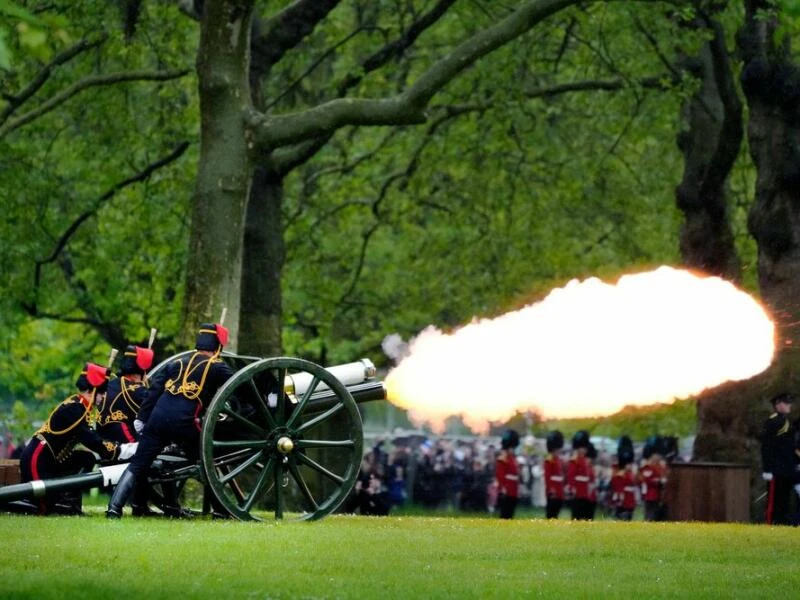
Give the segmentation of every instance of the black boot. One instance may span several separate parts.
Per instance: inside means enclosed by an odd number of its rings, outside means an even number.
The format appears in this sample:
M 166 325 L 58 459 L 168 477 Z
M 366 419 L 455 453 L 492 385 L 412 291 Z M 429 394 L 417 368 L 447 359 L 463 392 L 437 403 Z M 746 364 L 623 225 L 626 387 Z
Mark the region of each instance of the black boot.
M 124 506 L 136 487 L 136 476 L 127 469 L 122 475 L 111 497 L 106 514 L 107 518 L 118 519 L 122 517 Z
M 150 492 L 150 485 L 147 480 L 137 483 L 131 503 L 131 514 L 135 517 L 143 517 L 158 516 L 161 514 L 154 511 L 149 508 L 148 504 Z
M 60 493 L 53 503 L 51 513 L 60 515 L 73 516 L 84 516 L 82 509 L 82 491 L 66 491 Z
M 204 500 L 208 499 L 211 508 L 212 520 L 226 520 L 233 519 L 233 517 L 223 505 L 219 501 L 208 486 L 206 486 Z

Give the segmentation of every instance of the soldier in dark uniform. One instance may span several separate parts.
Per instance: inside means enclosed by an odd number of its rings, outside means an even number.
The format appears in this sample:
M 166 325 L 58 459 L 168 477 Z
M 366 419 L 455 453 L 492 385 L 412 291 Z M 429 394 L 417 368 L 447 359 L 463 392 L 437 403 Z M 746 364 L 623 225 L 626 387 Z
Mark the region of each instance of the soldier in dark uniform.
M 516 431 L 510 429 L 505 431 L 501 439 L 501 451 L 498 455 L 496 462 L 495 476 L 498 486 L 498 501 L 499 515 L 501 519 L 512 519 L 514 515 L 519 496 L 519 470 L 515 450 L 519 443 L 519 436 Z
M 152 365 L 154 354 L 152 349 L 129 345 L 125 349 L 117 377 L 109 381 L 105 400 L 98 404 L 99 412 L 96 430 L 103 438 L 121 443 L 138 441 L 140 436 L 134 425 L 142 405 L 148 397 L 148 388 L 144 379 L 146 372 Z M 138 486 L 132 502 L 132 515 L 137 516 L 152 516 L 158 514 L 148 508 L 148 499 L 150 491 L 149 483 L 144 478 Z M 175 486 L 164 485 L 171 489 Z
M 196 351 L 189 356 L 178 357 L 163 368 L 151 384 L 148 396 L 139 413 L 139 418 L 144 424 L 140 445 L 135 458 L 120 479 L 108 505 L 107 516 L 111 518 L 121 518 L 124 507 L 135 488 L 137 481 L 146 478 L 150 466 L 159 453 L 170 443 L 177 443 L 191 460 L 198 460 L 202 418 L 208 405 L 219 388 L 233 375 L 233 371 L 219 356 L 223 346 L 227 343 L 228 331 L 220 324 L 202 324 L 196 339 Z
M 101 438 L 90 425 L 90 414 L 95 403 L 103 400 L 108 382 L 108 369 L 88 362 L 75 382 L 78 392 L 60 403 L 52 412 L 45 423 L 34 435 L 23 451 L 20 463 L 22 482 L 54 478 L 90 471 L 96 463 L 95 451 L 104 460 L 124 460 L 130 458 L 136 450 L 136 443 L 121 444 Z M 40 503 L 39 514 L 57 513 L 66 514 L 81 514 L 81 492 L 67 492 L 47 496 Z M 74 449 L 80 443 L 93 452 Z
M 789 524 L 789 508 L 792 489 L 795 481 L 798 459 L 795 449 L 795 432 L 789 417 L 795 396 L 788 393 L 781 393 L 772 398 L 773 413 L 769 416 L 764 425 L 761 436 L 762 452 L 762 476 L 768 486 L 768 493 L 766 511 L 766 523 L 771 524 Z
M 549 453 L 544 462 L 544 471 L 546 502 L 546 519 L 557 519 L 563 505 L 565 492 L 565 475 L 564 466 L 559 454 L 564 444 L 563 435 L 559 430 L 548 432 L 546 440 L 546 446 Z
M 134 424 L 142 405 L 148 397 L 148 389 L 144 381 L 144 375 L 153 363 L 153 350 L 146 348 L 130 345 L 125 349 L 118 377 L 109 381 L 105 401 L 98 404 L 99 412 L 97 424 L 97 431 L 103 438 L 121 443 L 137 441 L 139 436 L 135 429 Z

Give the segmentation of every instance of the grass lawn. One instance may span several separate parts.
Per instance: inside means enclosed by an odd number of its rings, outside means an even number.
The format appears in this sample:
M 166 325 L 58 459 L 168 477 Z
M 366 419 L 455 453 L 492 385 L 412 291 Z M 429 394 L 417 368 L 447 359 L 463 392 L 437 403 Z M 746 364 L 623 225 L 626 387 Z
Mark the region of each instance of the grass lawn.
M 800 592 L 800 531 L 793 528 L 732 524 L 686 524 L 600 521 L 585 523 L 524 518 L 507 521 L 485 518 L 403 516 L 384 517 L 333 516 L 316 523 L 245 523 L 232 521 L 136 519 L 105 521 L 99 507 L 92 507 L 89 517 L 35 517 L 0 515 L 0 598 L 71 598 L 135 599 L 166 598 L 524 598 L 531 597 L 572 598 L 618 597 L 635 598 L 683 597 L 688 598 L 795 598 Z

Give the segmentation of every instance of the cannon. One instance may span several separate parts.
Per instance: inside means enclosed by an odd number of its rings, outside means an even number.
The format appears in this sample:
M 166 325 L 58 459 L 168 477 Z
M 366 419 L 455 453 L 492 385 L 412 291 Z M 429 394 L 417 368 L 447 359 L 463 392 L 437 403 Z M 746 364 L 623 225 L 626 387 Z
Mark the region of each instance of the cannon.
M 221 356 L 236 372 L 219 390 L 207 408 L 202 427 L 199 463 L 191 463 L 183 457 L 167 453 L 159 456 L 149 474 L 149 481 L 155 490 L 173 486 L 180 490 L 191 479 L 201 480 L 206 494 L 212 493 L 230 515 L 240 520 L 317 520 L 335 511 L 350 493 L 357 478 L 362 457 L 363 433 L 358 403 L 386 399 L 384 384 L 375 378 L 375 368 L 368 359 L 326 368 L 299 358 L 281 357 L 264 359 L 223 352 Z M 0 510 L 4 503 L 31 499 L 52 491 L 83 490 L 116 484 L 126 465 L 100 467 L 97 472 L 50 480 L 0 487 Z M 151 378 L 169 362 L 187 351 L 164 360 L 149 372 Z M 155 492 L 153 502 L 163 509 L 166 496 Z M 207 497 L 203 503 L 206 511 L 209 503 Z

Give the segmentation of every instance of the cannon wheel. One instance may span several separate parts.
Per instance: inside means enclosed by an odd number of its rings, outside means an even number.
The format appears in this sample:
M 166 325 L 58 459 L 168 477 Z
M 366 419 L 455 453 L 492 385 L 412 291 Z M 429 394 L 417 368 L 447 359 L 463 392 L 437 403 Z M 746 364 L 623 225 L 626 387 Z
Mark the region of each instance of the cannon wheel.
M 207 410 L 202 431 L 201 456 L 207 483 L 218 500 L 230 514 L 241 520 L 265 520 L 272 513 L 275 519 L 317 520 L 333 512 L 348 496 L 358 475 L 363 445 L 362 421 L 357 406 L 347 388 L 333 375 L 315 363 L 295 358 L 280 357 L 261 360 L 241 369 L 219 389 Z M 313 377 L 308 388 L 299 399 L 285 392 L 282 384 L 287 376 L 306 372 Z M 323 411 L 309 407 L 308 402 L 323 382 L 335 396 L 334 403 Z

